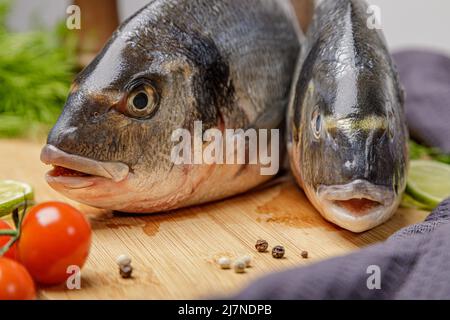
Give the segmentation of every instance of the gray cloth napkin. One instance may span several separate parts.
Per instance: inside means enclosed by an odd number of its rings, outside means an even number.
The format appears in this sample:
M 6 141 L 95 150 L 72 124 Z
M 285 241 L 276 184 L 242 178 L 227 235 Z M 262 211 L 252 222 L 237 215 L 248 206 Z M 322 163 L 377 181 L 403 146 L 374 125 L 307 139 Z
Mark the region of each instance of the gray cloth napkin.
M 444 55 L 428 51 L 410 50 L 405 51 L 401 51 L 393 55 L 400 76 L 400 80 L 405 89 L 406 95 L 406 103 L 407 121 L 411 137 L 420 142 L 431 147 L 436 147 L 447 153 L 450 153 L 450 58 Z
M 271 275 L 256 281 L 237 295 L 232 299 L 450 299 L 450 223 L 450 198 L 432 212 L 428 218 L 422 223 L 402 229 L 384 242 L 358 251 L 350 255 L 334 258 L 314 264 Z

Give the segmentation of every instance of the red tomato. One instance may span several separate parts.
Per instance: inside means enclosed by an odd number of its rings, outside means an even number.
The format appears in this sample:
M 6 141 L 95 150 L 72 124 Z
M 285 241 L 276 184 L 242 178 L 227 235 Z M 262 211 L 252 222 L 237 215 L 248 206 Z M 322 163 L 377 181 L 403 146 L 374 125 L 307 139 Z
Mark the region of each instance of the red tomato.
M 9 258 L 16 260 L 18 259 L 17 246 L 17 240 L 3 256 Z M 0 230 L 12 230 L 13 228 L 5 221 L 1 219 L 0 220 Z M 0 248 L 1 248 L 9 242 L 11 238 L 10 236 L 0 236 Z
M 32 278 L 24 266 L 13 260 L 4 257 L 0 257 L 0 300 L 31 300 L 36 298 L 36 293 L 34 283 Z
M 18 244 L 19 260 L 27 269 L 36 282 L 46 285 L 52 285 L 64 282 L 71 274 L 66 272 L 68 267 L 74 265 L 81 269 L 88 256 L 91 240 L 91 231 L 89 223 L 83 214 L 78 210 L 67 204 L 59 202 L 46 202 L 32 207 L 23 220 L 21 234 Z

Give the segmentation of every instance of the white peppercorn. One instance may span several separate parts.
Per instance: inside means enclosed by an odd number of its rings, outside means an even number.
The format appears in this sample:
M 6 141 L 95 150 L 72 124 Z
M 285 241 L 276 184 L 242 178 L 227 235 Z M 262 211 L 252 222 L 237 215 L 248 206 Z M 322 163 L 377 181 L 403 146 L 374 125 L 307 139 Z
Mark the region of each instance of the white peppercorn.
M 242 260 L 245 264 L 246 268 L 250 267 L 251 265 L 251 256 L 247 255 L 244 256 L 239 259 Z
M 128 256 L 124 254 L 120 254 L 116 259 L 116 263 L 120 266 L 126 266 L 131 264 L 131 258 Z
M 234 271 L 237 273 L 244 273 L 246 265 L 244 261 L 240 260 L 236 260 L 233 265 Z
M 221 269 L 230 269 L 231 267 L 231 260 L 227 257 L 222 257 L 217 260 L 217 261 Z

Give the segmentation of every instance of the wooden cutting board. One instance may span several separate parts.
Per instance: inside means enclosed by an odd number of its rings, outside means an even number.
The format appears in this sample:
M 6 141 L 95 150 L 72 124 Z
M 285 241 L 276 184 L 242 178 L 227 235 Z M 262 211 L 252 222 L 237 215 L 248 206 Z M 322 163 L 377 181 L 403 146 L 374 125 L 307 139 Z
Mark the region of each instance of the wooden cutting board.
M 39 162 L 41 143 L 18 140 L 0 140 L 0 179 L 15 179 L 25 181 L 34 185 L 37 201 L 56 200 L 67 201 L 79 207 L 90 219 L 93 230 L 93 240 L 89 259 L 82 271 L 81 290 L 69 290 L 62 286 L 40 289 L 40 298 L 48 299 L 189 299 L 231 294 L 263 275 L 295 266 L 305 265 L 334 256 L 345 254 L 385 239 L 400 228 L 423 220 L 428 213 L 409 209 L 400 209 L 391 220 L 379 227 L 361 234 L 353 234 L 324 221 L 307 200 L 303 192 L 290 181 L 211 204 L 152 215 L 119 215 L 77 204 L 65 198 L 48 187 L 43 178 L 45 172 L 50 169 Z M 237 257 L 247 254 L 252 256 L 252 266 L 243 274 L 237 274 L 230 270 L 220 270 L 214 260 L 221 256 Z M 255 252 L 254 245 L 258 238 L 266 239 L 271 246 L 280 244 L 286 247 L 286 258 L 279 260 L 272 258 L 270 253 Z M 114 259 L 121 254 L 132 256 L 134 270 L 132 279 L 121 279 Z M 302 250 L 308 250 L 310 258 L 302 259 L 300 255 Z

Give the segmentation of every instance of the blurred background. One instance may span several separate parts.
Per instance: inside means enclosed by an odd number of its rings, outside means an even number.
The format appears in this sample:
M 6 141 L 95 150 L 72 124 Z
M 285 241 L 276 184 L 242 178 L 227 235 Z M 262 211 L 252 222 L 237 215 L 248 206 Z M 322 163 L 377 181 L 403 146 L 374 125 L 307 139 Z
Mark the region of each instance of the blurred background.
M 369 0 L 368 2 L 381 8 L 383 28 L 390 46 L 394 49 L 409 47 L 427 47 L 450 52 L 450 38 L 448 34 L 450 27 L 450 0 Z M 12 10 L 8 18 L 8 26 L 14 31 L 23 31 L 32 29 L 36 22 L 48 26 L 52 26 L 65 17 L 65 11 L 71 0 L 16 0 L 12 6 Z M 149 0 L 117 0 L 119 21 L 122 21 L 146 4 Z M 111 2 L 112 1 L 96 0 L 91 3 Z M 292 0 L 299 2 L 303 0 Z
M 146 4 L 150 0 L 4 0 L 0 0 L 0 137 L 12 137 L 25 136 L 29 138 L 44 136 L 55 121 L 65 101 L 71 82 L 80 69 L 91 61 L 120 23 Z M 450 0 L 368 0 L 371 4 L 379 6 L 381 13 L 381 22 L 389 45 L 392 51 L 409 48 L 431 49 L 438 52 L 450 54 L 450 38 L 447 33 L 450 28 Z M 72 3 L 81 7 L 81 30 L 68 30 L 65 23 L 68 16 L 67 9 Z M 302 21 L 306 24 L 312 12 L 311 0 L 292 0 Z

